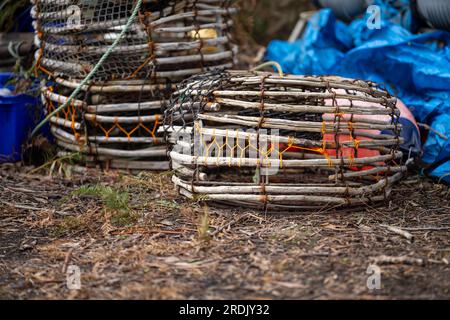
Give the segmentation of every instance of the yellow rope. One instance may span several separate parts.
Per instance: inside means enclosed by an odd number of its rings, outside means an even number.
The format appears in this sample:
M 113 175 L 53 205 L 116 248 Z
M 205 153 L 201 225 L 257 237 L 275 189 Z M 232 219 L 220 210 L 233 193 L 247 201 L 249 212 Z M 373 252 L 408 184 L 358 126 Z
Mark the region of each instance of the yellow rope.
M 278 62 L 274 61 L 268 61 L 250 70 L 253 71 L 259 71 L 265 68 L 265 67 L 272 66 L 276 68 L 278 72 L 278 73 L 282 78 L 284 75 L 284 73 L 281 66 Z

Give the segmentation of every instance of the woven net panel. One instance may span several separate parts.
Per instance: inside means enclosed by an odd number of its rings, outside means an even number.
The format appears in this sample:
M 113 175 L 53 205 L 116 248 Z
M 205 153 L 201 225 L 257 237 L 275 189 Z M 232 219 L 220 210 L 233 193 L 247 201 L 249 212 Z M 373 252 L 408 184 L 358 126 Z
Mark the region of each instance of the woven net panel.
M 281 76 L 269 73 L 234 71 L 224 72 L 216 71 L 190 78 L 180 85 L 165 113 L 164 125 L 171 148 L 170 156 L 175 173 L 173 180 L 183 195 L 197 199 L 247 205 L 276 210 L 300 208 L 332 208 L 381 202 L 389 198 L 394 183 L 401 179 L 406 168 L 402 163 L 399 111 L 396 106 L 396 99 L 374 83 L 334 77 Z
M 176 81 L 197 73 L 218 67 L 232 67 L 236 48 L 229 33 L 232 25 L 232 16 L 235 11 L 229 0 L 215 0 L 144 1 L 138 16 L 113 52 L 96 74 L 93 80 L 98 81 L 124 79 L 146 79 L 150 77 L 156 82 Z M 53 76 L 62 76 L 68 78 L 82 78 L 86 77 L 110 46 L 118 37 L 130 17 L 136 0 L 34 0 L 33 15 L 37 32 L 36 43 L 40 49 L 36 53 L 37 64 L 40 70 Z

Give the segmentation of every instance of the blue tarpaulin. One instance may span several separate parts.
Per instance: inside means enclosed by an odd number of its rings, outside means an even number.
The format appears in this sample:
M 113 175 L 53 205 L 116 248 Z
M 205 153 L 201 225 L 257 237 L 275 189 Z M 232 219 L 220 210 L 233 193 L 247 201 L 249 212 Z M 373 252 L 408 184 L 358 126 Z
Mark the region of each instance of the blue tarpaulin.
M 303 37 L 294 43 L 276 40 L 271 42 L 268 47 L 266 59 L 279 62 L 286 73 L 316 75 L 333 75 L 374 81 L 383 85 L 393 94 L 399 97 L 409 108 L 419 122 L 426 123 L 446 136 L 450 137 L 450 32 L 438 31 L 418 35 L 411 32 L 411 20 L 408 14 L 400 11 L 398 6 L 391 5 L 392 1 L 376 0 L 375 3 L 381 7 L 381 29 L 370 29 L 367 24 L 369 16 L 360 17 L 348 25 L 338 20 L 330 9 L 320 10 L 310 21 Z M 429 174 L 450 183 L 450 142 L 431 132 L 424 147 L 423 161 L 433 165 Z

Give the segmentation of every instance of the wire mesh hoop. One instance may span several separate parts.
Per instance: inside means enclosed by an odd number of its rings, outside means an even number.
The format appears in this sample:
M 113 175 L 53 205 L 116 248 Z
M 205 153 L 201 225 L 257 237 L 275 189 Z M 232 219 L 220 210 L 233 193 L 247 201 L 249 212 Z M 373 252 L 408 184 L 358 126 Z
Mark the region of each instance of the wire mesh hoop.
M 193 77 L 180 85 L 165 113 L 164 126 L 170 148 L 171 165 L 175 171 L 173 181 L 182 195 L 207 201 L 222 202 L 239 206 L 246 205 L 271 210 L 306 208 L 313 209 L 343 207 L 381 202 L 389 198 L 394 184 L 401 179 L 407 168 L 402 163 L 399 111 L 396 106 L 397 100 L 374 83 L 335 77 L 280 76 L 273 73 L 237 71 L 213 72 Z
M 236 12 L 229 0 L 179 0 L 177 1 L 144 1 L 139 16 L 116 48 L 94 77 L 93 81 L 125 79 L 146 79 L 149 73 L 155 80 L 164 81 L 169 78 L 174 82 L 181 80 L 188 76 L 217 67 L 231 68 L 236 51 L 236 47 L 231 40 L 232 14 Z M 57 76 L 83 78 L 90 72 L 111 44 L 116 40 L 127 21 L 134 6 L 136 0 L 122 0 L 116 1 L 106 0 L 86 1 L 62 0 L 34 0 L 33 15 L 37 32 L 35 42 L 40 49 L 35 53 L 39 68 Z

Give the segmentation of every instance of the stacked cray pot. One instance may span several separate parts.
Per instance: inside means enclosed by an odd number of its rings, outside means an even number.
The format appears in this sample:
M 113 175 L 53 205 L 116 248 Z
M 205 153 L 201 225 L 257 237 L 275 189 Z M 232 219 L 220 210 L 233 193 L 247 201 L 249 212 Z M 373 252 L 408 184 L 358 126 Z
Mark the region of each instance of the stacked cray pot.
M 68 105 L 50 119 L 51 130 L 59 147 L 59 155 L 69 157 L 73 156 L 85 166 L 135 170 L 165 170 L 169 168 L 166 146 L 159 128 L 166 102 L 178 82 L 192 75 L 217 68 L 229 68 L 234 65 L 237 49 L 231 38 L 232 17 L 236 10 L 228 0 L 143 0 L 139 12 L 118 44 L 86 85 L 82 86 L 79 94 L 67 104 L 69 96 L 94 69 L 102 57 L 119 37 L 137 4 L 138 0 L 32 0 L 33 6 L 32 12 L 36 34 L 36 66 L 45 79 L 42 88 L 42 98 L 48 113 L 64 104 Z
M 399 121 L 401 114 L 409 111 L 402 103 L 374 83 L 336 77 L 285 76 L 281 74 L 241 71 L 225 71 L 195 76 L 180 85 L 165 113 L 164 128 L 171 146 L 170 156 L 174 172 L 173 181 L 181 194 L 191 198 L 240 206 L 246 206 L 274 212 L 330 210 L 335 208 L 379 203 L 389 199 L 394 184 L 402 178 L 407 169 L 401 148 L 403 142 L 401 125 Z

